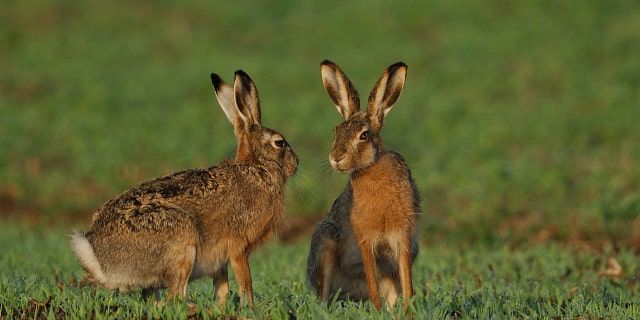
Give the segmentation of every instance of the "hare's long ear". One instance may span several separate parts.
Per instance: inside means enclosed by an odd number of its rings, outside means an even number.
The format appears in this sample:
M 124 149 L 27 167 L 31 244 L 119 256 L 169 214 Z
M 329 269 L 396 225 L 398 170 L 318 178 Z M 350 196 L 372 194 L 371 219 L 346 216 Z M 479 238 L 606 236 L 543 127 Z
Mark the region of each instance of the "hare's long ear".
M 220 105 L 229 121 L 233 124 L 235 128 L 239 123 L 235 122 L 241 119 L 238 119 L 238 110 L 235 103 L 234 92 L 232 87 L 225 83 L 219 75 L 212 73 L 211 78 L 217 99 Z
M 353 114 L 359 111 L 360 107 L 360 102 L 358 93 L 348 78 L 338 66 L 333 62 L 325 59 L 321 64 L 321 73 L 324 86 L 328 94 L 335 105 L 338 111 L 342 115 L 345 120 L 349 120 Z
M 235 71 L 234 87 L 233 88 L 237 108 L 240 113 L 245 124 L 245 128 L 247 129 L 254 124 L 261 125 L 261 114 L 257 89 L 251 78 L 242 70 Z
M 229 121 L 233 124 L 235 137 L 237 138 L 236 161 L 246 161 L 251 159 L 251 151 L 250 144 L 247 133 L 248 129 L 248 120 L 246 116 L 241 113 L 236 102 L 235 90 L 227 84 L 216 74 L 211 74 L 212 83 L 214 87 L 217 99 Z
M 403 89 L 405 82 L 407 70 L 407 65 L 401 62 L 397 62 L 387 68 L 374 86 L 369 96 L 368 102 L 367 113 L 374 131 L 377 132 L 382 128 L 384 118 L 395 104 L 399 97 Z

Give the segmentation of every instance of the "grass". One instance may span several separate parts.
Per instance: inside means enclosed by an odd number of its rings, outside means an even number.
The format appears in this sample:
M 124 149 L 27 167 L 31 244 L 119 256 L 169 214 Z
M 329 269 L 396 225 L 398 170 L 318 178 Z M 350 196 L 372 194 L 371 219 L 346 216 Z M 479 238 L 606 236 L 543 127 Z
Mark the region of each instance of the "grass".
M 100 317 L 185 317 L 183 305 L 160 310 L 139 302 L 136 295 L 120 295 L 73 285 L 82 275 L 65 242 L 72 227 L 87 227 L 92 212 L 112 196 L 143 181 L 186 168 L 211 166 L 232 155 L 235 142 L 232 131 L 215 100 L 208 75 L 215 71 L 229 81 L 236 68 L 247 71 L 259 87 L 264 124 L 283 133 L 301 158 L 299 174 L 288 184 L 288 217 L 316 216 L 326 211 L 345 184 L 346 176 L 330 172 L 326 164 L 334 127 L 341 119 L 322 88 L 318 63 L 328 57 L 342 66 L 364 98 L 384 68 L 399 60 L 409 64 L 407 84 L 398 104 L 389 115 L 382 133 L 388 148 L 402 153 L 408 161 L 423 197 L 420 234 L 425 245 L 416 267 L 417 312 L 440 318 L 533 317 L 591 317 L 616 318 L 636 312 L 638 268 L 631 251 L 640 246 L 631 236 L 640 208 L 640 132 L 637 128 L 637 108 L 640 102 L 640 6 L 634 0 L 562 2 L 543 0 L 520 2 L 488 1 L 406 1 L 392 4 L 381 1 L 276 1 L 215 4 L 195 1 L 168 2 L 7 0 L 0 3 L 0 224 L 2 259 L 2 305 L 28 316 L 32 307 L 46 309 L 47 315 L 91 314 Z M 286 265 L 262 265 L 304 258 L 308 236 L 290 247 L 273 242 L 252 259 L 260 305 L 253 311 L 230 304 L 224 313 L 239 317 L 272 314 L 274 318 L 287 317 L 290 310 L 298 316 L 363 318 L 371 309 L 355 305 L 323 307 L 305 289 L 301 267 L 295 268 L 283 283 L 276 277 Z M 190 285 L 190 296 L 215 309 L 207 280 Z M 612 256 L 623 266 L 625 278 L 598 277 Z
M 377 311 L 368 303 L 335 303 L 328 307 L 318 301 L 306 285 L 304 271 L 309 244 L 306 240 L 287 245 L 274 241 L 259 250 L 250 258 L 257 303 L 255 309 L 239 305 L 236 298 L 220 309 L 214 299 L 214 292 L 210 279 L 200 279 L 189 284 L 187 297 L 199 306 L 191 311 L 184 303 L 174 303 L 162 308 L 141 300 L 139 292 L 121 294 L 88 286 L 81 281 L 83 274 L 67 245 L 67 227 L 56 227 L 45 233 L 33 233 L 31 225 L 19 224 L 13 228 L 4 228 L 0 236 L 1 243 L 13 243 L 6 247 L 0 260 L 0 318 L 71 318 L 76 319 L 139 318 L 247 318 L 264 319 L 372 318 L 389 319 L 403 314 L 400 309 Z M 491 246 L 452 246 L 443 243 L 421 248 L 421 254 L 413 267 L 415 294 L 413 312 L 420 318 L 438 319 L 537 318 L 560 318 L 564 319 L 591 318 L 631 319 L 640 312 L 637 302 L 640 289 L 637 276 L 640 265 L 638 259 L 628 251 L 591 252 L 563 247 L 553 244 L 514 249 L 501 245 Z M 623 272 L 602 273 L 610 269 L 609 258 L 616 259 Z M 232 278 L 231 287 L 233 297 L 237 291 L 237 285 Z
M 472 1 L 387 4 L 383 2 L 321 3 L 304 2 L 292 5 L 282 1 L 217 6 L 196 2 L 152 4 L 118 1 L 103 3 L 97 1 L 52 3 L 33 0 L 3 2 L 0 37 L 2 74 L 0 78 L 0 127 L 0 194 L 5 212 L 34 212 L 52 217 L 77 216 L 86 219 L 100 204 L 125 189 L 157 176 L 186 168 L 211 166 L 232 154 L 235 141 L 230 128 L 214 97 L 207 75 L 215 71 L 229 81 L 234 70 L 242 68 L 252 76 L 260 90 L 265 124 L 284 133 L 301 158 L 300 176 L 291 186 L 289 211 L 292 216 L 324 212 L 344 184 L 345 177 L 324 170 L 334 127 L 341 120 L 321 86 L 318 63 L 328 57 L 342 66 L 365 97 L 384 67 L 401 59 L 409 65 L 408 83 L 398 104 L 390 114 L 382 133 L 388 147 L 407 157 L 424 198 L 426 236 L 441 240 L 478 224 L 488 224 L 464 234 L 462 241 L 507 240 L 522 238 L 500 222 L 527 219 L 526 234 L 570 223 L 577 228 L 555 235 L 561 239 L 584 234 L 629 234 L 629 222 L 640 212 L 639 174 L 634 165 L 640 160 L 639 134 L 635 122 L 640 82 L 638 61 L 640 25 L 635 1 L 560 3 L 539 0 L 508 4 L 498 1 L 480 5 Z

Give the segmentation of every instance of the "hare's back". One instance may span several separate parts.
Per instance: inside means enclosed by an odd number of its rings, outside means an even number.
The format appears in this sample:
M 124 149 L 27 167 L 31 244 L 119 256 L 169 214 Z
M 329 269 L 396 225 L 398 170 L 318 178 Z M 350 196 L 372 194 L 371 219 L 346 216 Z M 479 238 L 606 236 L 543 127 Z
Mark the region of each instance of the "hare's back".
M 99 226 L 104 226 L 121 223 L 131 223 L 138 227 L 145 223 L 164 223 L 183 220 L 182 215 L 191 215 L 196 206 L 203 198 L 221 191 L 220 186 L 215 180 L 211 171 L 206 169 L 190 169 L 154 179 L 143 183 L 122 193 L 104 204 L 94 215 L 92 223 L 92 230 Z
M 123 223 L 134 227 L 155 228 L 166 225 L 171 221 L 178 223 L 186 223 L 181 221 L 187 219 L 195 220 L 194 223 L 200 224 L 203 219 L 210 220 L 225 219 L 224 215 L 220 216 L 215 213 L 228 212 L 241 199 L 253 199 L 255 205 L 259 206 L 278 198 L 278 194 L 283 194 L 283 188 L 273 181 L 269 181 L 272 177 L 267 170 L 255 166 L 236 164 L 228 159 L 216 166 L 206 169 L 191 169 L 175 173 L 146 182 L 126 191 L 104 204 L 94 215 L 92 223 L 92 229 L 102 226 L 108 226 L 112 227 Z

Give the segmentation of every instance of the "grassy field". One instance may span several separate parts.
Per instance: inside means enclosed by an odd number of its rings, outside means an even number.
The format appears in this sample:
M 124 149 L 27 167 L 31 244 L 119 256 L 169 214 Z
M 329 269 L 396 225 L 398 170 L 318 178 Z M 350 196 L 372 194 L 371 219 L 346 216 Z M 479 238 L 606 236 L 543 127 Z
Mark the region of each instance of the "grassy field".
M 637 276 L 628 272 L 640 269 L 638 258 L 628 251 L 599 253 L 560 247 L 554 244 L 540 245 L 517 250 L 501 245 L 490 247 L 440 243 L 422 249 L 421 256 L 413 267 L 415 292 L 413 312 L 417 319 L 488 319 L 541 318 L 574 319 L 634 319 L 640 311 L 638 296 L 640 286 Z M 388 319 L 402 315 L 401 309 L 377 311 L 370 304 L 336 303 L 328 307 L 317 300 L 306 285 L 304 271 L 309 244 L 306 240 L 286 245 L 272 241 L 250 258 L 256 298 L 255 310 L 231 301 L 221 309 L 213 298 L 214 292 L 210 279 L 197 280 L 189 284 L 187 298 L 199 306 L 191 310 L 185 303 L 176 303 L 162 308 L 141 300 L 139 292 L 124 294 L 92 288 L 81 282 L 83 275 L 67 245 L 68 230 L 57 228 L 45 233 L 32 233 L 31 226 L 19 225 L 1 232 L 2 243 L 14 243 L 4 251 L 0 263 L 0 319 L 27 318 L 74 318 L 81 319 L 126 318 L 197 319 L 201 318 L 308 319 L 337 318 L 352 319 L 371 318 Z M 621 270 L 611 266 L 607 258 L 613 255 Z M 235 297 L 237 285 L 232 278 L 231 289 Z
M 420 231 L 424 249 L 416 265 L 416 312 L 435 317 L 470 318 L 504 317 L 617 318 L 637 313 L 639 265 L 632 251 L 640 249 L 640 131 L 637 127 L 640 83 L 640 5 L 634 0 L 608 1 L 404 1 L 391 4 L 383 1 L 243 1 L 221 4 L 193 1 L 172 2 L 7 0 L 0 3 L 0 231 L 0 308 L 0 317 L 28 316 L 34 307 L 48 315 L 91 315 L 95 317 L 185 317 L 184 305 L 162 310 L 137 302 L 139 297 L 92 290 L 76 284 L 82 274 L 65 241 L 70 229 L 87 227 L 92 212 L 114 195 L 145 180 L 190 167 L 209 167 L 232 155 L 235 143 L 231 128 L 215 100 L 208 75 L 214 71 L 230 81 L 234 71 L 243 68 L 259 86 L 264 125 L 283 132 L 301 159 L 299 174 L 289 183 L 287 213 L 290 218 L 309 217 L 310 222 L 326 211 L 348 177 L 330 171 L 326 163 L 334 127 L 341 119 L 322 88 L 318 63 L 328 58 L 342 66 L 364 98 L 384 68 L 398 60 L 409 64 L 406 88 L 381 131 L 387 147 L 406 156 L 423 197 Z M 300 240 L 291 244 L 273 243 L 252 258 L 260 304 L 254 312 L 231 304 L 223 313 L 241 317 L 272 318 L 342 316 L 355 319 L 371 312 L 367 307 L 352 305 L 326 307 L 316 302 L 305 287 L 302 267 L 311 225 L 303 225 Z M 215 309 L 208 280 L 190 285 L 190 298 Z M 598 274 L 609 267 L 610 258 L 620 263 L 623 273 Z M 282 269 L 295 265 L 286 279 L 278 279 Z

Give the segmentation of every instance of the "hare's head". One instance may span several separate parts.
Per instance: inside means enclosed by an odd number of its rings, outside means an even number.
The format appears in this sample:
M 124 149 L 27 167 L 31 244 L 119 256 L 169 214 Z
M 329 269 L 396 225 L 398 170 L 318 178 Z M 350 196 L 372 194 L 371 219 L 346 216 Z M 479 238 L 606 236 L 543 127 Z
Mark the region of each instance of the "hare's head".
M 382 127 L 384 118 L 395 104 L 404 86 L 408 66 L 401 62 L 395 63 L 386 69 L 370 93 L 366 112 L 360 110 L 360 103 L 358 93 L 348 78 L 338 66 L 329 60 L 321 62 L 321 71 L 324 87 L 337 109 L 344 119 L 335 129 L 335 137 L 329 157 L 330 163 L 333 169 L 347 173 L 368 167 L 376 162 L 380 153 L 384 151 L 384 147 L 379 132 Z
M 235 136 L 237 140 L 236 161 L 268 165 L 271 166 L 275 165 L 282 169 L 286 176 L 292 176 L 296 171 L 298 163 L 298 158 L 282 134 L 261 125 L 261 114 L 257 90 L 255 84 L 245 72 L 238 70 L 235 74 L 233 88 L 227 84 L 216 74 L 210 74 L 218 101 L 229 121 L 233 124 Z

